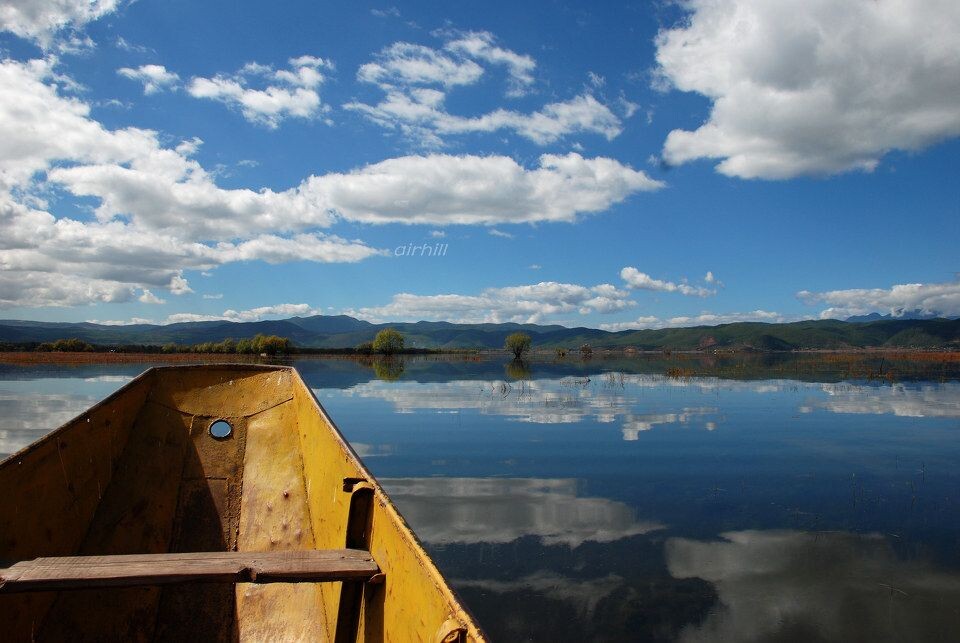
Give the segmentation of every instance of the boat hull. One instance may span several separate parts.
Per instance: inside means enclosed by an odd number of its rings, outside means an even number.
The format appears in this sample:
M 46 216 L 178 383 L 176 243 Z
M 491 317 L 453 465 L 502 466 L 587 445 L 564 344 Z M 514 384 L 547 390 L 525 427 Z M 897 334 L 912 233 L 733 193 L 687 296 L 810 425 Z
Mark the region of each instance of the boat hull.
M 0 615 L 6 640 L 201 640 L 482 641 L 483 636 L 383 490 L 362 464 L 294 368 L 218 365 L 153 368 L 93 408 L 0 464 L 0 562 L 7 564 L 41 557 L 208 552 L 259 552 L 351 549 L 369 551 L 381 571 L 373 581 L 269 583 L 194 582 L 20 593 L 0 593 Z M 220 419 L 230 424 L 230 436 L 217 438 L 209 430 Z

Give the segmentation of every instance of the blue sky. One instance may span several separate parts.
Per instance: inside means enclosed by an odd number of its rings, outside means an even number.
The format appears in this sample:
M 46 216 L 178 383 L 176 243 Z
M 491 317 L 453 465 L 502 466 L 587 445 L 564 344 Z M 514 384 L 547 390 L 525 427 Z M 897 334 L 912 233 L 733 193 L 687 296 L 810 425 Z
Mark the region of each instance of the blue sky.
M 219 318 L 242 320 L 342 313 L 373 320 L 527 321 L 620 329 L 746 320 L 771 321 L 913 311 L 960 316 L 960 140 L 960 8 L 955 2 L 702 0 L 681 3 L 417 2 L 399 4 L 136 1 L 0 2 L 0 318 L 124 323 Z M 409 256 L 410 244 L 444 249 L 441 256 Z

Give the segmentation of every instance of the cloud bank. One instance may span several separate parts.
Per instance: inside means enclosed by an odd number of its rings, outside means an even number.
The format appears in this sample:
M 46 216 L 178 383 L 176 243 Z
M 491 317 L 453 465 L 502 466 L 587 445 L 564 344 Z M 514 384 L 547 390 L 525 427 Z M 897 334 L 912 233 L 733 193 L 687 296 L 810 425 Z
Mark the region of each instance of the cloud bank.
M 404 42 L 397 42 L 383 49 L 372 62 L 362 65 L 357 72 L 357 80 L 375 85 L 385 93 L 385 97 L 375 105 L 357 101 L 345 103 L 344 108 L 358 113 L 381 126 L 399 131 L 414 142 L 426 147 L 441 147 L 446 136 L 507 130 L 541 145 L 551 143 L 571 134 L 582 133 L 600 134 L 610 140 L 622 133 L 621 121 L 610 109 L 588 92 L 567 100 L 547 104 L 540 109 L 529 113 L 501 108 L 481 115 L 465 116 L 449 113 L 444 104 L 448 92 L 456 88 L 478 84 L 490 66 L 505 68 L 507 73 L 507 97 L 517 97 L 529 93 L 536 64 L 533 58 L 498 46 L 493 35 L 487 32 L 434 32 L 447 39 L 442 49 Z
M 927 315 L 950 316 L 960 316 L 960 281 L 941 283 L 928 283 L 899 284 L 888 288 L 849 289 L 820 292 L 801 291 L 796 295 L 807 304 L 827 303 L 830 307 L 820 312 L 821 319 L 842 318 L 876 312 L 898 317 L 906 313 L 918 311 Z
M 677 316 L 669 318 L 662 318 L 655 316 L 642 316 L 632 321 L 600 324 L 601 329 L 615 332 L 629 330 L 635 330 L 719 325 L 733 323 L 744 322 L 784 323 L 792 321 L 798 321 L 796 317 L 775 312 L 759 310 L 744 312 L 721 313 L 703 312 L 698 315 L 688 316 Z
M 960 4 L 951 0 L 885 0 L 848 2 L 841 0 L 693 0 L 684 4 L 690 13 L 680 26 L 661 31 L 656 38 L 657 85 L 701 94 L 713 101 L 709 119 L 694 131 L 676 129 L 668 135 L 661 156 L 672 165 L 700 159 L 721 159 L 716 169 L 728 177 L 775 179 L 873 169 L 890 150 L 919 150 L 960 134 Z
M 663 184 L 610 158 L 585 158 L 577 154 L 543 155 L 532 169 L 504 156 L 434 155 L 393 158 L 347 172 L 308 177 L 287 191 L 219 188 L 214 175 L 193 158 L 203 142 L 194 137 L 171 148 L 163 145 L 157 132 L 133 127 L 109 130 L 90 116 L 90 106 L 66 91 L 71 84 L 48 59 L 24 62 L 0 61 L 0 270 L 0 306 L 71 306 L 89 303 L 160 299 L 159 288 L 176 295 L 191 291 L 183 272 L 210 269 L 227 262 L 260 260 L 276 264 L 289 261 L 354 262 L 385 253 L 360 241 L 345 239 L 326 231 L 340 221 L 442 225 L 527 223 L 576 220 L 579 215 L 602 211 L 638 192 L 659 189 Z M 93 198 L 92 219 L 86 212 L 73 216 L 53 215 L 48 199 L 62 190 L 67 196 Z M 289 71 L 269 73 L 312 78 L 313 62 L 295 58 Z
M 552 282 L 541 282 L 536 284 L 485 289 L 478 295 L 449 294 L 421 295 L 402 293 L 394 295 L 390 303 L 382 306 L 347 310 L 343 313 L 373 322 L 398 321 L 440 320 L 464 323 L 500 323 L 505 322 L 540 323 L 560 314 L 585 315 L 593 313 L 611 313 L 627 309 L 635 305 L 629 298 L 629 293 L 606 283 L 590 287 L 575 284 Z

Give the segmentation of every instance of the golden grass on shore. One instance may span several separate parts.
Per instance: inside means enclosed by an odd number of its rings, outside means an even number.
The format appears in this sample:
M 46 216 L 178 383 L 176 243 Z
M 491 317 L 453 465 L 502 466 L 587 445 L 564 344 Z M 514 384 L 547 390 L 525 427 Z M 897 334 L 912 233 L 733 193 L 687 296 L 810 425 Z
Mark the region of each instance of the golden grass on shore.
M 906 360 L 945 363 L 960 363 L 960 351 L 911 351 L 898 350 L 894 351 L 873 351 L 868 353 L 862 352 L 842 352 L 824 353 L 821 358 L 825 361 L 840 362 L 854 361 L 865 356 L 886 358 L 892 360 Z

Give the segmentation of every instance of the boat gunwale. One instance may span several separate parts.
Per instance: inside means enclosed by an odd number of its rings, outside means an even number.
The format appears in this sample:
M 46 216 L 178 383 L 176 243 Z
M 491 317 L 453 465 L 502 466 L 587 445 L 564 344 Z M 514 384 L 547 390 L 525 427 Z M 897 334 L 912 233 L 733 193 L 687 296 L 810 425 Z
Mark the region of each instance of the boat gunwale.
M 464 626 L 468 628 L 472 627 L 478 636 L 478 641 L 489 640 L 479 625 L 476 617 L 463 602 L 436 565 L 426 548 L 374 475 L 369 470 L 363 461 L 343 435 L 336 423 L 319 401 L 312 389 L 304 380 L 296 368 L 289 366 L 294 378 L 308 393 L 315 410 L 322 416 L 332 430 L 334 436 L 346 453 L 353 459 L 373 489 L 375 498 L 379 500 L 383 508 L 419 554 L 420 561 L 435 587 L 454 608 L 460 611 L 467 621 Z

